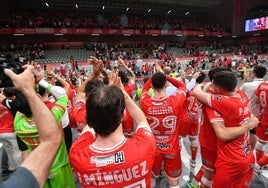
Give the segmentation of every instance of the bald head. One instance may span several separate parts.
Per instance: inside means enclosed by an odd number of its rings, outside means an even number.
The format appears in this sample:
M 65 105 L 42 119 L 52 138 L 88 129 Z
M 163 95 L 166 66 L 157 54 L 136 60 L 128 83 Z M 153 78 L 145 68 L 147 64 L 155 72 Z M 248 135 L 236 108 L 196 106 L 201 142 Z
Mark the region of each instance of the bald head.
M 172 67 L 167 66 L 163 68 L 163 72 L 167 75 L 170 75 L 171 71 L 172 71 L 171 68 Z

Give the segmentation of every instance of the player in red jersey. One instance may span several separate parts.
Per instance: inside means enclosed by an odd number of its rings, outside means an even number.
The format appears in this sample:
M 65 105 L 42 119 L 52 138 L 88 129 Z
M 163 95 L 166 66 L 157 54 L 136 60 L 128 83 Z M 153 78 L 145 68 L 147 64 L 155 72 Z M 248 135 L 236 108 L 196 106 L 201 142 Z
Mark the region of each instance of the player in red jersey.
M 255 92 L 256 100 L 260 105 L 260 111 L 259 118 L 260 122 L 256 129 L 257 140 L 263 147 L 255 148 L 256 150 L 256 154 L 259 153 L 259 158 L 257 158 L 257 168 L 263 167 L 268 164 L 268 153 L 264 154 L 264 146 L 265 146 L 268 141 L 268 81 L 265 81 L 259 85 Z
M 113 85 L 101 87 L 91 92 L 87 98 L 86 104 L 87 114 L 87 122 L 90 128 L 86 131 L 84 131 L 73 145 L 70 152 L 70 160 L 75 173 L 83 187 L 101 187 L 114 188 L 123 187 L 127 188 L 138 187 L 146 188 L 151 186 L 151 173 L 155 151 L 155 141 L 145 116 L 141 110 L 130 97 L 124 89 L 120 79 L 115 73 L 111 73 L 110 80 L 110 84 L 114 83 L 118 86 Z M 126 106 L 130 114 L 137 124 L 137 129 L 135 134 L 130 139 L 124 136 L 122 128 L 123 113 Z
M 181 109 L 181 111 L 179 121 L 179 131 L 180 137 L 184 137 L 188 136 L 190 141 L 191 158 L 190 159 L 190 173 L 194 174 L 196 164 L 196 160 L 198 145 L 199 122 L 199 107 L 196 99 L 191 93 L 192 88 L 191 90 L 187 92 L 186 96 L 186 100 L 185 100 Z M 201 72 L 196 72 L 193 76 L 193 78 L 197 84 L 201 84 L 206 77 L 205 73 Z
M 203 105 L 201 120 L 200 124 L 199 139 L 200 148 L 202 160 L 202 165 L 200 169 L 195 176 L 196 177 L 190 181 L 192 182 L 187 182 L 187 183 L 189 187 L 193 187 L 197 186 L 200 182 L 202 188 L 207 188 L 211 187 L 213 178 L 213 175 L 215 171 L 215 163 L 217 156 L 217 138 L 215 133 L 213 127 L 212 127 L 205 109 L 206 105 Z M 230 70 L 230 69 L 222 67 L 218 67 L 211 69 L 208 74 L 210 81 L 212 81 L 213 75 L 218 72 L 226 70 L 226 71 Z M 216 92 L 210 87 L 210 83 L 209 83 L 203 88 L 206 92 L 214 94 Z
M 242 134 L 229 140 L 222 140 L 218 139 L 217 146 L 217 159 L 215 164 L 216 172 L 213 181 L 212 187 L 224 187 L 227 185 L 230 187 L 248 187 L 252 177 L 255 160 L 253 153 L 248 142 L 248 132 L 249 128 L 247 124 L 251 115 L 251 111 L 249 105 L 249 100 L 244 92 L 235 90 L 237 82 L 234 72 L 222 71 L 214 74 L 212 82 L 212 87 L 220 94 L 214 95 L 204 92 L 200 86 L 196 87 L 193 92 L 197 99 L 219 112 L 222 122 L 224 121 L 225 125 L 229 127 L 242 127 L 241 129 L 247 132 L 241 132 Z M 222 129 L 219 129 L 219 126 L 213 126 L 217 136 L 221 134 Z M 207 111 L 209 116 L 210 111 Z
M 118 59 L 119 73 L 118 73 L 124 86 L 125 91 L 128 93 L 131 98 L 135 88 L 135 75 L 133 71 L 126 65 L 123 59 L 123 57 L 119 56 Z M 133 135 L 135 130 L 134 123 L 134 122 L 129 113 L 127 109 L 126 111 L 125 109 L 124 114 L 123 131 L 126 136 L 131 136 Z M 131 76 L 128 76 L 129 75 Z
M 93 72 L 88 76 L 86 80 L 82 82 L 80 86 L 78 87 L 76 96 L 75 97 L 74 104 L 72 110 L 70 114 L 70 117 L 72 117 L 74 126 L 72 127 L 76 129 L 77 129 L 78 132 L 81 132 L 86 125 L 86 108 L 85 104 L 86 102 L 86 98 L 93 89 L 104 86 L 103 78 L 102 73 L 104 72 L 103 67 L 103 62 L 94 57 L 92 55 L 88 61 L 88 63 L 93 65 Z
M 185 85 L 181 82 L 175 79 L 165 75 L 162 70 L 158 64 L 156 64 L 156 68 L 157 72 L 146 82 L 143 88 L 142 95 L 140 102 L 141 107 L 146 116 L 154 135 L 156 139 L 156 153 L 154 161 L 153 172 L 154 177 L 157 178 L 160 174 L 162 162 L 164 162 L 164 167 L 166 174 L 168 178 L 168 182 L 170 187 L 179 187 L 179 182 L 178 180 L 181 174 L 181 160 L 179 142 L 178 117 L 180 113 L 180 109 L 185 99 L 186 95 L 185 91 L 186 91 Z M 172 95 L 168 97 L 166 95 L 166 90 L 167 80 L 176 87 L 178 88 L 176 92 Z M 150 90 L 151 84 L 155 94 L 151 97 L 148 91 Z M 154 180 L 152 186 L 154 186 L 155 182 Z

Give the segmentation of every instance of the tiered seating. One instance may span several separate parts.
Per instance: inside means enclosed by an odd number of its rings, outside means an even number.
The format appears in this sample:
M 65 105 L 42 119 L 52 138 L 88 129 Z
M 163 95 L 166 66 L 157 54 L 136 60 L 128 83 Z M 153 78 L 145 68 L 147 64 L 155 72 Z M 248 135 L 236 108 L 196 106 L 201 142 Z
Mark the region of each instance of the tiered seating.
M 84 49 L 70 49 L 68 50 L 46 50 L 45 53 L 45 58 L 43 59 L 37 59 L 36 62 L 39 63 L 52 63 L 61 62 L 65 62 L 69 61 L 71 56 L 73 56 L 75 61 L 81 62 L 82 61 L 87 61 L 87 60 L 91 55 L 95 55 L 94 54 L 92 51 L 88 51 Z

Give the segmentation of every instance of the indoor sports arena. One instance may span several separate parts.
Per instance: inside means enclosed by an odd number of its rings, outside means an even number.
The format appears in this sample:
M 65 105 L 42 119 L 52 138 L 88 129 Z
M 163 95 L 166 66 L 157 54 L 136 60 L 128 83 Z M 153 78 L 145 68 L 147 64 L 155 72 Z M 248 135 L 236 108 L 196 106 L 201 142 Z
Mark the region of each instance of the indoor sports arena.
M 268 188 L 268 9 L 268 0 L 71 0 L 10 0 L 1 2 L 0 11 L 0 165 L 0 187 L 90 188 L 94 187 L 115 188 L 263 188 Z M 52 135 L 53 126 L 61 131 Z M 62 137 L 58 143 L 54 140 L 58 135 Z M 49 118 L 43 122 L 41 114 Z M 49 147 L 54 142 L 56 147 Z

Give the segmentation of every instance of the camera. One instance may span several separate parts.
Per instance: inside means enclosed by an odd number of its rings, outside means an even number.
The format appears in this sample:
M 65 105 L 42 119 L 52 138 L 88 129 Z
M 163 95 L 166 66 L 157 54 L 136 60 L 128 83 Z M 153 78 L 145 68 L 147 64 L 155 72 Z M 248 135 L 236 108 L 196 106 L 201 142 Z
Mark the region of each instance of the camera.
M 11 61 L 4 58 L 0 58 L 0 88 L 9 87 L 13 87 L 13 84 L 11 79 L 4 73 L 4 69 L 9 69 L 13 71 L 14 73 L 19 74 L 23 72 L 22 65 L 24 65 L 23 63 L 16 61 Z

